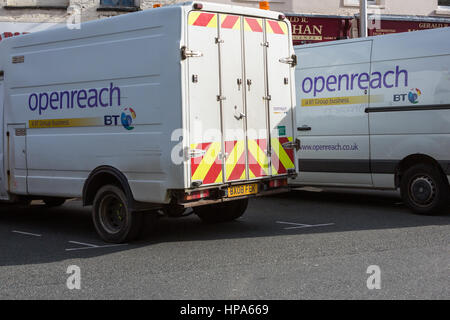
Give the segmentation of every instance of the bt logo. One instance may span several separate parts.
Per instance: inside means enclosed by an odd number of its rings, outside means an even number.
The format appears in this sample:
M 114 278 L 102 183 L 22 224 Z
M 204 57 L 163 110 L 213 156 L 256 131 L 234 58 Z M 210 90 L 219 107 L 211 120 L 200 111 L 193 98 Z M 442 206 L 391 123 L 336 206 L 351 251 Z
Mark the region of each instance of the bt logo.
M 409 93 L 408 94 L 408 99 L 411 103 L 416 104 L 418 103 L 418 97 L 422 94 L 420 90 L 416 88 L 415 89 L 411 89 Z
M 121 122 L 125 129 L 130 130 L 134 129 L 135 128 L 131 126 L 133 119 L 137 118 L 136 117 L 136 114 L 134 110 L 131 108 L 125 108 L 121 115 Z
M 119 125 L 119 120 L 120 118 L 120 123 L 125 129 L 130 130 L 134 129 L 134 126 L 132 126 L 132 122 L 136 117 L 136 112 L 131 108 L 125 108 L 121 114 L 122 115 L 105 115 L 104 118 L 104 125 L 107 126 L 115 126 Z
M 396 102 L 403 102 L 409 100 L 410 103 L 416 104 L 419 102 L 418 100 L 422 93 L 420 89 L 414 88 L 415 89 L 411 89 L 409 93 L 405 94 L 394 94 L 393 97 L 393 101 Z

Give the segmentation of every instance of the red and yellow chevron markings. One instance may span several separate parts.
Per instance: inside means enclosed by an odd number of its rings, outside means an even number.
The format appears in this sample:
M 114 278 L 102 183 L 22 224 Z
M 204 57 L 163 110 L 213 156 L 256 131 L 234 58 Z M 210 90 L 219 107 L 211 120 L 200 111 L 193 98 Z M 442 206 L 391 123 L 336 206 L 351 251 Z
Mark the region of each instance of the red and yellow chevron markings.
M 249 174 L 250 178 L 256 178 L 266 176 L 269 174 L 269 169 L 267 153 L 267 139 L 248 139 L 248 156 Z
M 226 180 L 229 181 L 238 180 L 242 180 L 246 178 L 246 167 L 245 165 L 246 161 L 245 152 L 245 142 L 242 140 L 238 141 L 229 141 L 225 142 L 225 149 L 228 156 L 227 157 L 225 163 Z
M 203 150 L 205 153 L 201 156 L 195 157 L 191 159 L 191 176 L 192 180 L 199 180 L 206 184 L 222 183 L 222 161 L 220 156 L 221 150 L 221 142 L 191 144 L 191 150 Z M 245 144 L 244 140 L 239 140 L 235 141 L 225 141 L 225 152 L 227 155 L 225 162 L 226 181 L 244 180 L 246 177 L 246 167 Z M 249 178 L 251 179 L 268 176 L 269 172 L 269 163 L 267 155 L 267 139 L 248 139 L 248 158 Z M 292 137 L 271 138 L 272 148 L 272 154 L 271 158 L 272 166 L 272 175 L 286 174 L 288 169 L 294 168 L 294 153 L 293 149 L 284 149 L 282 144 L 293 141 Z
M 188 24 L 192 26 L 206 27 L 213 28 L 217 28 L 218 24 L 218 19 L 217 14 L 211 13 L 193 11 L 189 15 L 188 20 Z M 240 30 L 241 26 L 240 16 L 224 14 L 220 14 L 220 21 L 221 28 L 228 29 Z M 273 20 L 267 20 L 266 27 L 267 33 L 274 34 L 282 34 L 280 35 L 288 34 L 288 28 L 286 23 Z M 263 23 L 262 19 L 245 17 L 244 20 L 244 31 L 263 33 Z
M 201 180 L 205 184 L 219 183 L 222 182 L 222 162 L 220 158 L 221 146 L 221 142 L 214 142 L 208 143 L 191 144 L 191 150 L 205 150 L 205 155 L 191 158 L 191 176 L 192 180 Z
M 221 28 L 226 29 L 240 30 L 241 29 L 240 24 L 241 26 L 240 18 L 239 16 L 223 14 L 220 15 L 221 24 Z
M 293 137 L 281 137 L 277 138 L 271 138 L 272 150 L 272 154 L 271 158 L 272 164 L 272 175 L 286 174 L 288 169 L 292 169 L 295 168 L 294 163 L 294 149 L 287 149 L 283 148 L 282 144 L 293 141 Z
M 207 27 L 213 28 L 217 28 L 218 24 L 217 20 L 217 14 L 210 13 L 196 12 L 191 12 L 189 15 L 188 20 L 188 24 L 192 26 Z
M 262 23 L 262 19 L 252 18 L 244 18 L 244 29 L 245 31 L 256 32 L 263 32 Z
M 278 34 L 283 35 L 288 34 L 288 27 L 286 23 L 284 22 L 277 21 L 271 20 L 267 20 L 266 25 L 266 32 L 270 34 Z

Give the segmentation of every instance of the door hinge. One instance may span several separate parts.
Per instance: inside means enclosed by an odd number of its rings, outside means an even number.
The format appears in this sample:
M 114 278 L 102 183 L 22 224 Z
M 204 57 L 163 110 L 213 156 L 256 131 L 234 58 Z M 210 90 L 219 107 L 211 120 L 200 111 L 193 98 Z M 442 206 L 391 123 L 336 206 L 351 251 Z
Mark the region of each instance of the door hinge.
M 194 51 L 189 49 L 185 46 L 184 45 L 181 49 L 181 59 L 184 60 L 190 57 L 202 57 L 203 55 L 203 53 L 199 51 Z
M 26 136 L 26 129 L 24 128 L 16 128 L 15 131 L 15 136 Z
M 292 56 L 287 58 L 283 58 L 279 59 L 279 62 L 283 63 L 288 64 L 292 67 L 295 67 L 297 64 L 297 57 L 294 53 Z
M 222 160 L 225 160 L 229 155 L 229 153 L 220 153 L 219 156 Z
M 226 99 L 226 97 L 221 95 L 217 95 L 217 101 L 227 100 Z
M 189 147 L 185 147 L 184 150 L 183 155 L 184 153 L 184 159 L 186 160 L 190 160 L 188 159 L 204 156 L 206 153 L 206 151 L 201 149 L 190 149 Z
M 200 187 L 203 183 L 203 181 L 201 180 L 195 180 L 191 182 L 191 187 L 195 188 Z
M 21 56 L 13 56 L 12 58 L 12 62 L 13 64 L 24 63 L 24 57 L 23 55 Z
M 269 42 L 264 42 L 260 44 L 263 46 L 268 47 L 269 47 Z
M 224 43 L 224 40 L 217 37 L 215 39 L 215 44 Z
M 270 101 L 271 99 L 271 95 L 266 95 L 268 96 L 264 96 L 263 99 L 264 100 Z

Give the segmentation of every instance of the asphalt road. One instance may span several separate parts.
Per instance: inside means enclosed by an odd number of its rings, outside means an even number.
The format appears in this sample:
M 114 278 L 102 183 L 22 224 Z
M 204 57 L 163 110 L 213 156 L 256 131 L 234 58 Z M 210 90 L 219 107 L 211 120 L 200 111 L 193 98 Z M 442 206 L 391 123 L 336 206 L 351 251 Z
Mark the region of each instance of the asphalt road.
M 237 221 L 218 225 L 205 225 L 194 215 L 180 219 L 161 218 L 155 233 L 146 232 L 139 241 L 119 246 L 109 246 L 98 239 L 91 222 L 90 208 L 83 208 L 79 201 L 72 201 L 59 208 L 48 209 L 39 205 L 26 209 L 8 206 L 0 208 L 0 299 L 262 299 L 450 299 L 450 209 L 445 215 L 428 217 L 415 215 L 405 208 L 396 193 L 329 190 L 302 191 L 251 200 L 246 214 Z M 79 266 L 81 274 L 81 289 L 69 290 L 66 285 L 69 265 Z M 367 269 L 372 264 L 380 267 L 381 289 L 369 290 L 367 286 Z

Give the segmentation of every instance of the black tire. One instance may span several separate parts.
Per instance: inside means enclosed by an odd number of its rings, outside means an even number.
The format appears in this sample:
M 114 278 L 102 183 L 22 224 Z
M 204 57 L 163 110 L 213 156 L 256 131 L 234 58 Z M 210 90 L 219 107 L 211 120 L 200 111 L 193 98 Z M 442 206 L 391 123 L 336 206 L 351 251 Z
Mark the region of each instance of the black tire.
M 425 215 L 430 215 L 441 214 L 446 211 L 450 194 L 450 188 L 446 178 L 438 169 L 433 166 L 425 164 L 418 164 L 407 169 L 401 179 L 400 186 L 401 195 L 405 204 L 415 213 Z
M 242 216 L 246 210 L 248 205 L 248 199 L 240 199 L 216 204 L 194 207 L 194 212 L 203 222 L 208 223 L 221 223 L 225 222 L 232 221 Z
M 112 185 L 106 185 L 99 189 L 94 199 L 92 213 L 93 220 L 96 231 L 104 241 L 112 243 L 121 243 L 133 240 L 138 236 L 143 225 L 143 216 L 141 212 L 134 212 L 127 206 L 127 199 L 124 193 L 119 187 Z
M 64 204 L 66 200 L 65 198 L 45 198 L 47 199 L 43 199 L 43 203 L 44 202 L 46 206 L 51 207 L 55 207 L 60 206 Z

